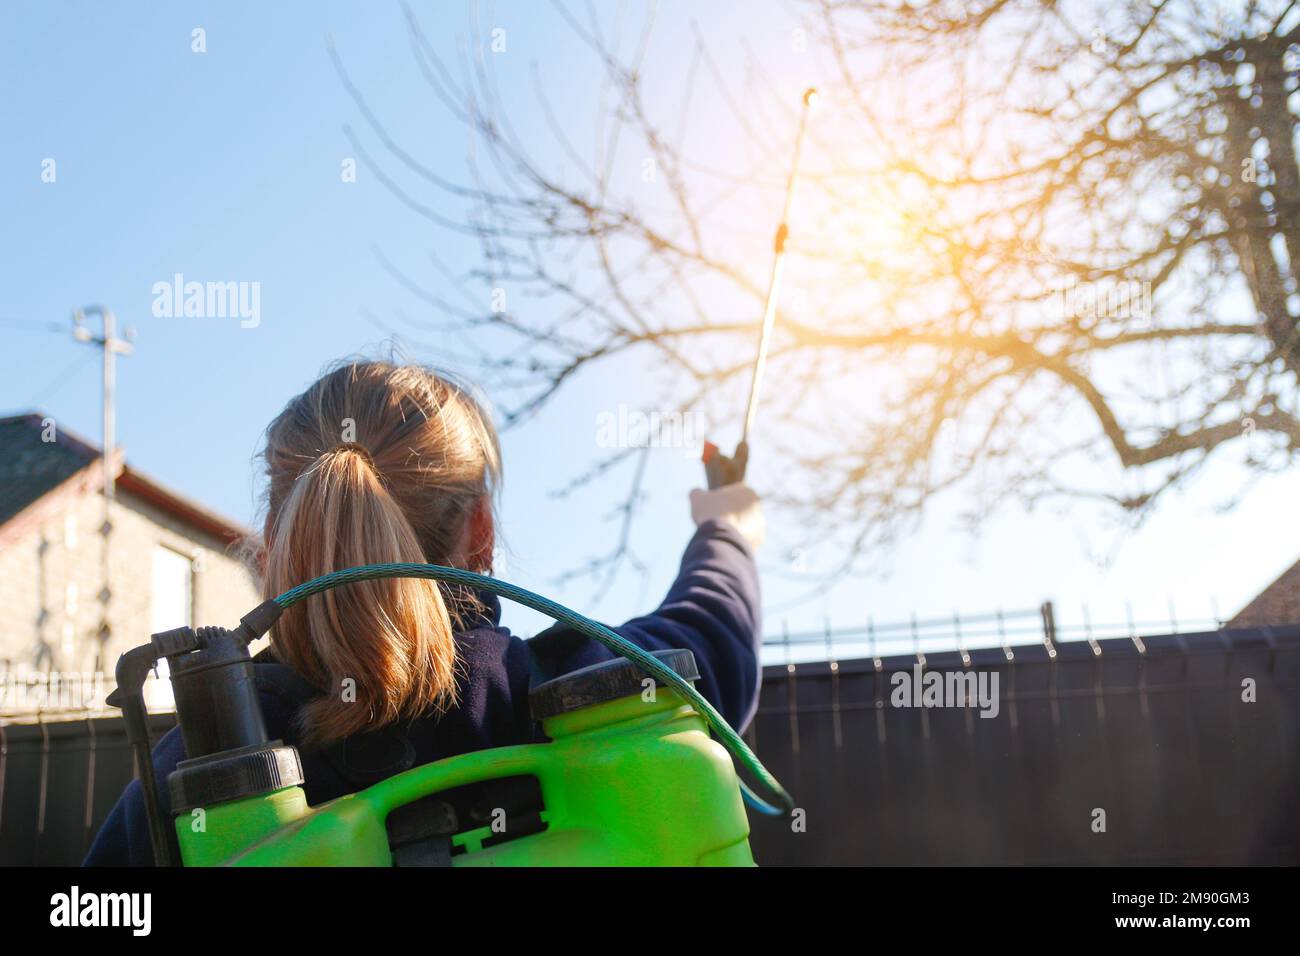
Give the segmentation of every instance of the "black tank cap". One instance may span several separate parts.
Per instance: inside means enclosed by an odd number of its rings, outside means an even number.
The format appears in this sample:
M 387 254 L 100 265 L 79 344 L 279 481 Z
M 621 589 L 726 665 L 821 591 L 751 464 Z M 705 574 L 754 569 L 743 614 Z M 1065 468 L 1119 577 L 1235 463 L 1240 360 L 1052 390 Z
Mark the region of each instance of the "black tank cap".
M 530 711 L 534 720 L 541 720 L 594 705 L 641 693 L 643 689 L 642 681 L 649 676 L 638 665 L 622 657 L 582 668 L 538 685 L 529 694 Z M 693 653 L 687 649 L 676 648 L 649 652 L 687 681 L 694 682 L 700 678 Z M 657 679 L 655 685 L 664 686 Z
M 304 781 L 299 754 L 295 748 L 275 740 L 261 746 L 253 746 L 180 761 L 168 779 L 172 815 L 200 807 L 208 807 L 229 801 L 273 792 L 286 787 L 301 785 Z

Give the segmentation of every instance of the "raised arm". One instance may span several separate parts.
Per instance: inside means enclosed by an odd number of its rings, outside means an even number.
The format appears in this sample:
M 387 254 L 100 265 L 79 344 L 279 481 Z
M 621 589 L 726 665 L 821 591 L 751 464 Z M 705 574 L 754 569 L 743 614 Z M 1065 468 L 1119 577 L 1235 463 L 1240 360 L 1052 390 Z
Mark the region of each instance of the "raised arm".
M 684 552 L 677 577 L 658 609 L 613 629 L 623 637 L 648 650 L 687 648 L 694 653 L 701 677 L 697 687 L 733 727 L 742 732 L 755 714 L 761 677 L 759 651 L 761 640 L 760 584 L 753 550 L 762 542 L 762 518 L 756 494 L 741 483 L 712 491 L 692 493 L 692 512 L 698 525 Z M 540 663 L 539 678 L 548 678 L 615 657 L 605 646 L 557 626 L 528 641 Z

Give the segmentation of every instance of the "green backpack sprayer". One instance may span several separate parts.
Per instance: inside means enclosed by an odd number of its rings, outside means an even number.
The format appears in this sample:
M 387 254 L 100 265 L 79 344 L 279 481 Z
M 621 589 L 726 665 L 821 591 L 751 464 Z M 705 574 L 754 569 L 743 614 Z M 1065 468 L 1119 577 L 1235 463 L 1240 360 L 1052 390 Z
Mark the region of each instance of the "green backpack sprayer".
M 111 705 L 121 707 L 140 771 L 155 861 L 159 865 L 213 866 L 610 865 L 753 865 L 744 803 L 769 816 L 794 810 L 793 800 L 715 709 L 691 685 L 699 676 L 690 650 L 647 652 L 608 628 L 525 589 L 466 571 L 429 564 L 378 564 L 327 574 L 289 590 L 245 615 L 237 628 L 183 628 L 162 632 L 120 657 Z M 607 646 L 623 658 L 558 677 L 532 689 L 529 708 L 550 741 L 473 752 L 408 769 L 370 787 L 314 807 L 307 805 L 297 748 L 268 739 L 248 645 L 267 633 L 286 607 L 347 583 L 388 577 L 422 578 L 484 590 L 532 608 Z M 805 93 L 774 257 L 741 440 L 732 459 L 706 441 L 703 460 L 711 489 L 743 480 L 776 306 L 803 138 L 816 90 Z M 160 660 L 167 660 L 187 757 L 167 779 L 173 822 L 164 821 L 157 793 L 143 693 L 145 678 Z M 737 776 L 732 756 L 761 783 L 776 805 L 763 801 Z M 176 861 L 166 827 L 174 826 L 182 859 Z
M 776 814 L 793 809 L 793 801 L 716 710 L 694 689 L 695 661 L 689 650 L 646 652 L 608 628 L 519 587 L 458 569 L 418 563 L 361 566 L 314 579 L 254 608 L 235 629 L 185 627 L 153 635 L 150 642 L 121 655 L 109 703 L 123 709 L 128 739 L 138 759 L 156 864 L 277 866 L 500 865 L 753 865 L 742 797 L 761 812 Z M 315 807 L 307 806 L 298 750 L 267 737 L 247 645 L 267 632 L 283 610 L 320 592 L 352 582 L 397 576 L 429 579 L 484 589 L 532 608 L 611 648 L 623 657 L 559 677 L 533 688 L 529 704 L 551 742 L 478 751 L 415 767 L 366 789 Z M 157 795 L 143 695 L 144 680 L 158 661 L 167 660 L 187 756 L 167 780 L 182 861 L 174 860 Z M 758 799 L 738 777 L 728 751 L 776 798 L 777 807 Z

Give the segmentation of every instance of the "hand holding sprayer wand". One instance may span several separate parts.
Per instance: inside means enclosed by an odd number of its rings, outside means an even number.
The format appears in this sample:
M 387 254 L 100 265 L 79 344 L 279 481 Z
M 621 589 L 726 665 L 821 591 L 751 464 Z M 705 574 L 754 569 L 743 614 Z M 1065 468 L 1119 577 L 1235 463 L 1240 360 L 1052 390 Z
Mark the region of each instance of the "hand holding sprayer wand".
M 803 95 L 803 102 L 790 173 L 788 178 L 781 221 L 777 229 L 774 242 L 774 256 L 770 274 L 764 314 L 752 376 L 742 435 L 735 452 L 730 458 L 722 455 L 716 445 L 706 440 L 702 456 L 709 488 L 712 489 L 743 481 L 749 453 L 749 434 L 755 419 L 771 333 L 775 322 L 785 249 L 789 233 L 789 223 L 797 181 L 803 141 L 809 112 L 817 97 L 816 88 L 809 88 Z

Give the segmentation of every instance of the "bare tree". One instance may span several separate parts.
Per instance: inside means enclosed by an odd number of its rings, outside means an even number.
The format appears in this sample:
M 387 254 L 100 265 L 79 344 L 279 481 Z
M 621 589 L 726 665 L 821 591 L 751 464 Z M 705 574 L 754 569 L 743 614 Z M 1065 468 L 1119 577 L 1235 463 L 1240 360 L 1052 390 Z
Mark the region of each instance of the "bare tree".
M 1004 501 L 1089 497 L 1136 521 L 1222 449 L 1245 440 L 1253 474 L 1290 466 L 1300 445 L 1296 397 L 1300 173 L 1294 149 L 1300 11 L 1286 1 L 1142 0 L 1102 4 L 1045 0 L 815 0 L 791 9 L 790 42 L 805 45 L 830 110 L 814 127 L 791 253 L 792 293 L 779 313 L 761 441 L 783 463 L 774 497 L 810 535 L 843 544 L 841 569 L 895 536 L 940 492 L 966 486 L 975 523 Z M 475 238 L 481 265 L 463 274 L 436 263 L 461 298 L 451 303 L 394 269 L 440 316 L 419 321 L 469 336 L 488 328 L 510 336 L 517 347 L 479 359 L 512 398 L 506 420 L 521 422 L 587 367 L 630 357 L 661 374 L 661 407 L 739 412 L 764 293 L 767 240 L 776 215 L 801 86 L 784 83 L 750 53 L 741 71 L 723 66 L 700 31 L 674 17 L 669 29 L 693 39 L 688 69 L 658 78 L 649 51 L 657 24 L 652 10 L 634 27 L 556 5 L 554 9 L 589 52 L 604 93 L 591 151 L 576 148 L 570 120 L 536 80 L 537 104 L 566 163 L 555 173 L 517 133 L 491 66 L 491 35 L 471 35 L 455 68 L 438 55 L 416 16 L 408 13 L 412 49 L 434 97 L 472 133 L 467 175 L 448 178 L 398 144 L 339 64 L 367 126 L 347 135 L 398 198 L 439 228 Z M 707 97 L 727 115 L 725 161 L 716 138 L 688 142 L 688 118 Z M 618 548 L 591 567 L 614 567 L 625 557 L 645 462 L 636 463 Z M 617 449 L 566 487 L 606 478 L 644 449 Z M 655 180 L 653 194 L 618 187 L 629 166 Z M 517 305 L 546 301 L 545 316 Z M 492 299 L 509 288 L 510 309 Z

